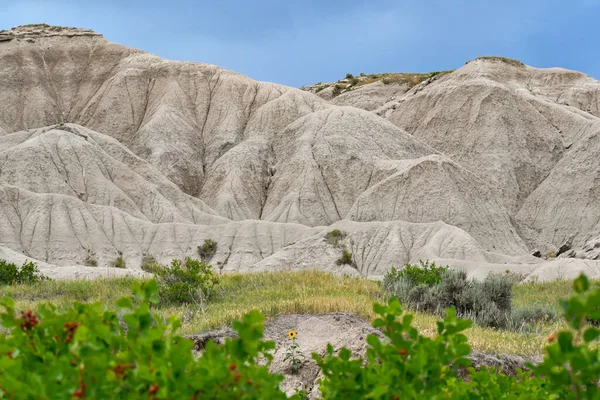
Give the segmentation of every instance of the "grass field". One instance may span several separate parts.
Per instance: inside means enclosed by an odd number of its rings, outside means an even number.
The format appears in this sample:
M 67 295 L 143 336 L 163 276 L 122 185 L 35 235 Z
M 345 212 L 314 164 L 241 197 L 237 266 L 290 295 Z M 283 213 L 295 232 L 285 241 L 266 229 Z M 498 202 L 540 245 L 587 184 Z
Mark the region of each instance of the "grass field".
M 182 334 L 197 333 L 207 329 L 225 326 L 252 309 L 258 309 L 269 318 L 280 314 L 346 312 L 353 313 L 368 319 L 373 317 L 372 306 L 374 302 L 385 302 L 387 297 L 377 282 L 359 278 L 339 277 L 321 272 L 305 271 L 301 272 L 285 272 L 223 275 L 215 299 L 205 308 L 191 308 L 186 306 L 160 307 L 157 312 L 164 316 L 176 315 L 182 320 Z M 131 294 L 130 288 L 136 279 L 130 278 L 117 278 L 89 281 L 47 281 L 31 286 L 18 285 L 0 287 L 0 297 L 13 297 L 18 309 L 35 308 L 38 303 L 49 302 L 61 306 L 73 301 L 86 302 L 100 302 L 110 309 L 117 299 Z M 549 334 L 564 326 L 562 322 L 538 326 L 533 332 L 521 333 L 474 327 L 467 332 L 472 349 L 486 352 L 531 355 L 541 355 Z M 536 304 L 549 306 L 559 310 L 559 299 L 566 297 L 571 293 L 571 281 L 559 281 L 547 283 L 531 283 L 515 285 L 513 293 L 513 308 Z M 435 334 L 437 317 L 424 314 L 416 314 L 415 325 L 424 333 Z M 596 287 L 600 286 L 599 282 L 593 282 Z

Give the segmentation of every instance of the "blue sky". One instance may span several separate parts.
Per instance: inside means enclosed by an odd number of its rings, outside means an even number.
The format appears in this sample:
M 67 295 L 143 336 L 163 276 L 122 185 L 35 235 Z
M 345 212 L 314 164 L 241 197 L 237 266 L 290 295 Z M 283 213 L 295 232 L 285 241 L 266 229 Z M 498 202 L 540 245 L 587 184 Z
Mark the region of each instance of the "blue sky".
M 258 80 L 269 81 L 295 86 L 339 79 L 347 73 L 404 72 L 423 72 L 458 68 L 466 61 L 482 55 L 500 55 L 521 60 L 527 64 L 539 67 L 559 66 L 583 72 L 600 79 L 600 53 L 598 43 L 600 36 L 600 0 L 426 0 L 301 0 L 216 0 L 208 1 L 196 0 L 3 0 L 0 12 L 0 30 L 23 24 L 43 22 L 51 24 L 90 28 L 104 35 L 109 40 L 147 51 L 169 59 L 206 62 L 239 72 Z

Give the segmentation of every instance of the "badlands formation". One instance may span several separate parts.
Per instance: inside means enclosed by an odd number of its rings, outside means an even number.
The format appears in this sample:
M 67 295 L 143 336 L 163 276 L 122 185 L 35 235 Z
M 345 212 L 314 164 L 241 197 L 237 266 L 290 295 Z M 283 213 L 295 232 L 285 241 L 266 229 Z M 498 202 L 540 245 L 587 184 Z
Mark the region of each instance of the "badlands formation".
M 138 270 L 143 253 L 151 253 L 161 262 L 196 254 L 196 247 L 209 237 L 219 244 L 211 263 L 222 272 L 314 269 L 379 278 L 392 267 L 426 258 L 468 270 L 472 277 L 483 277 L 489 272 L 511 270 L 542 279 L 574 276 L 581 271 L 600 278 L 600 82 L 578 72 L 561 69 L 539 69 L 498 58 L 479 58 L 452 72 L 436 75 L 415 85 L 376 82 L 339 94 L 311 92 L 254 80 L 209 64 L 172 61 L 107 41 L 90 30 L 33 25 L 0 32 L 0 257 L 18 262 L 28 259 L 38 262 L 42 271 L 53 278 L 125 273 L 107 266 L 121 252 L 131 273 Z M 352 263 L 338 266 L 343 246 L 330 244 L 324 236 L 335 228 L 347 233 L 340 243 L 352 253 Z M 84 267 L 87 251 L 95 252 L 100 267 Z M 559 257 L 545 259 L 552 251 Z

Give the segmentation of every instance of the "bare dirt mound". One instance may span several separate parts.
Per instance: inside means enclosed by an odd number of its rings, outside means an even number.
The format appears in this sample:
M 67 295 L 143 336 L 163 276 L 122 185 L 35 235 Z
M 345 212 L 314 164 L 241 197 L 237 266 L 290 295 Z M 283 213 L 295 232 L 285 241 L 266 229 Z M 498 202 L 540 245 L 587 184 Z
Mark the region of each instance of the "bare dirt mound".
M 210 237 L 218 242 L 218 251 L 211 263 L 225 272 L 309 267 L 374 277 L 383 275 L 391 266 L 426 258 L 450 260 L 450 265 L 505 264 L 510 268 L 537 270 L 545 263 L 528 255 L 536 248 L 548 251 L 570 238 L 575 249 L 599 234 L 595 192 L 593 140 L 599 128 L 597 82 L 580 74 L 562 70 L 545 72 L 496 60 L 478 60 L 452 73 L 417 75 L 395 81 L 368 81 L 346 95 L 361 91 L 371 103 L 364 109 L 336 105 L 305 91 L 262 82 L 207 64 L 168 61 L 141 51 L 115 44 L 88 30 L 34 25 L 0 32 L 0 190 L 0 243 L 16 252 L 54 266 L 76 268 L 91 250 L 104 268 L 121 252 L 130 268 L 138 268 L 143 253 L 152 253 L 161 261 L 195 254 L 197 246 Z M 336 225 L 348 230 L 346 247 L 353 256 L 347 264 L 337 263 L 342 249 L 323 244 L 323 237 Z M 394 88 L 412 89 L 398 98 L 387 89 Z M 586 160 L 587 171 L 576 162 Z M 341 94 L 333 103 L 344 104 Z

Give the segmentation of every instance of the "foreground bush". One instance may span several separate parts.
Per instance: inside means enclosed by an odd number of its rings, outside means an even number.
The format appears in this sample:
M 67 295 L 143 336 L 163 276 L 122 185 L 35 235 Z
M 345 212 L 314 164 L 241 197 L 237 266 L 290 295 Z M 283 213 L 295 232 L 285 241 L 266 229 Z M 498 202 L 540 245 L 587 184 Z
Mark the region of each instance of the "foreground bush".
M 21 399 L 76 399 L 80 398 L 139 399 L 286 399 L 279 387 L 283 377 L 267 372 L 275 344 L 261 340 L 264 328 L 262 315 L 254 310 L 233 324 L 239 339 L 229 339 L 220 347 L 209 341 L 201 357 L 192 356 L 192 341 L 177 335 L 179 322 L 175 317 L 165 323 L 149 310 L 158 300 L 158 286 L 154 280 L 143 285 L 134 285 L 134 298 L 120 299 L 116 304 L 125 310 L 122 325 L 116 313 L 102 311 L 102 304 L 86 305 L 75 303 L 62 311 L 51 305 L 40 305 L 36 311 L 17 312 L 11 299 L 5 298 L 0 301 L 5 310 L 0 316 L 3 327 L 10 330 L 9 335 L 0 335 L 0 398 Z M 526 372 L 519 371 L 516 377 L 506 376 L 491 368 L 473 369 L 468 358 L 471 349 L 463 332 L 471 326 L 471 322 L 459 319 L 452 308 L 446 310 L 447 316 L 437 324 L 437 334 L 432 337 L 423 336 L 412 325 L 412 315 L 404 313 L 397 299 L 391 299 L 387 306 L 375 305 L 374 309 L 379 316 L 372 324 L 382 330 L 386 339 L 368 335 L 367 360 L 351 359 L 351 350 L 328 347 L 325 357 L 312 354 L 323 373 L 320 388 L 325 399 L 599 399 L 600 357 L 597 344 L 600 330 L 585 322 L 589 319 L 600 319 L 600 289 L 591 291 L 586 277 L 582 275 L 574 283 L 575 294 L 561 303 L 569 328 L 550 336 L 544 361 Z
M 15 263 L 10 263 L 5 260 L 0 260 L 0 285 L 27 284 L 32 284 L 40 281 L 46 278 L 40 272 L 36 264 L 27 260 L 20 268 Z
M 10 330 L 10 336 L 0 336 L 0 398 L 21 399 L 73 399 L 82 398 L 105 399 L 285 399 L 285 395 L 278 388 L 282 376 L 268 374 L 268 365 L 258 366 L 258 358 L 270 359 L 268 351 L 274 348 L 274 343 L 260 341 L 264 330 L 262 314 L 253 311 L 234 324 L 234 328 L 240 335 L 240 339 L 230 339 L 221 348 L 209 342 L 202 357 L 197 359 L 192 354 L 192 341 L 176 335 L 180 322 L 174 318 L 165 323 L 150 312 L 150 306 L 158 301 L 158 290 L 156 280 L 134 288 L 135 299 L 142 304 L 134 308 L 132 299 L 123 298 L 116 304 L 128 312 L 123 317 L 127 330 L 121 325 L 116 313 L 102 311 L 102 304 L 87 305 L 76 303 L 64 310 L 59 310 L 51 305 L 41 305 L 37 311 L 15 312 L 12 299 L 4 298 L 0 304 L 6 309 L 1 315 L 2 325 Z
M 213 274 L 212 267 L 204 261 L 188 257 L 183 261 L 174 259 L 169 267 L 165 267 L 154 265 L 153 270 L 157 277 L 161 304 L 187 304 L 204 305 L 213 296 L 215 287 L 219 282 L 218 278 Z

